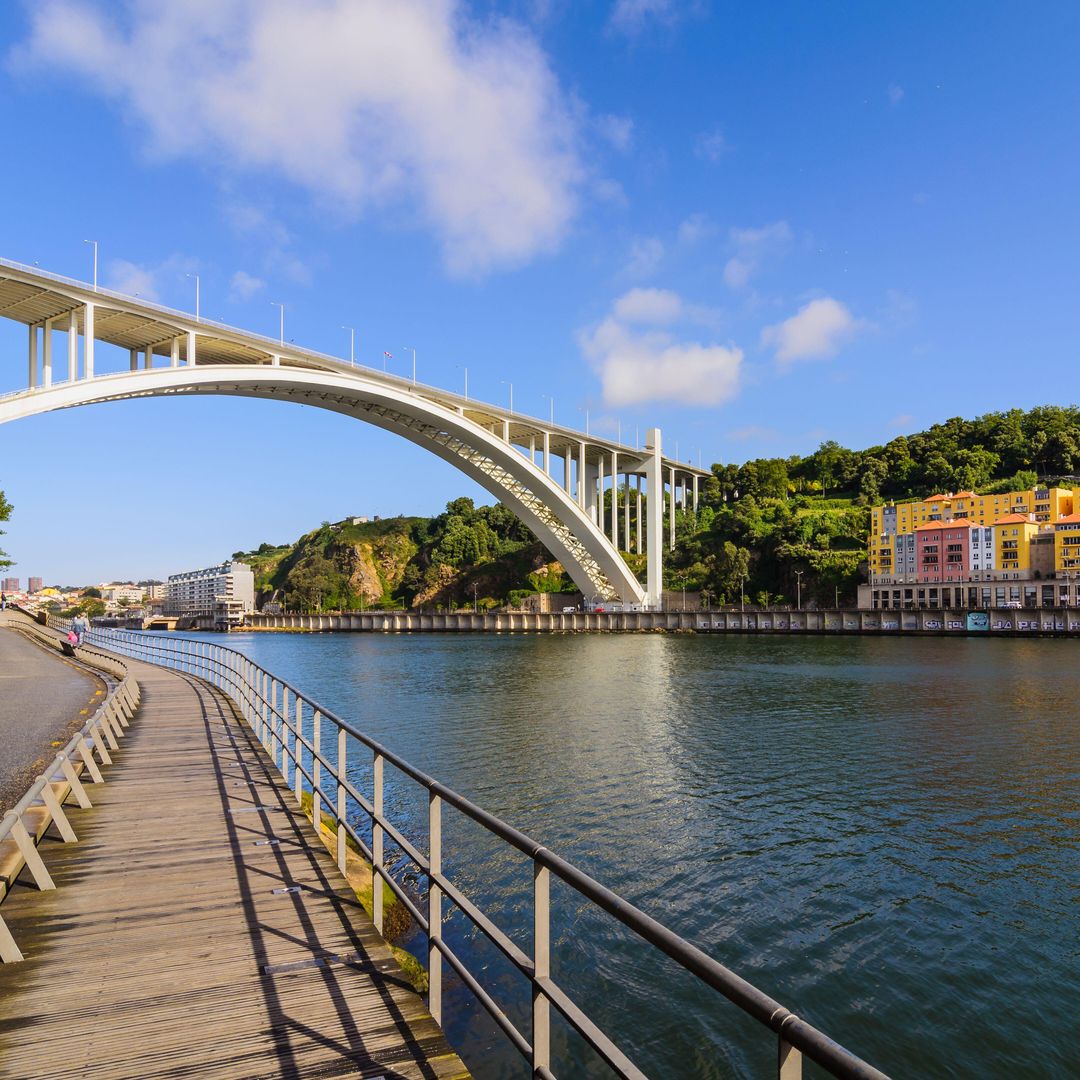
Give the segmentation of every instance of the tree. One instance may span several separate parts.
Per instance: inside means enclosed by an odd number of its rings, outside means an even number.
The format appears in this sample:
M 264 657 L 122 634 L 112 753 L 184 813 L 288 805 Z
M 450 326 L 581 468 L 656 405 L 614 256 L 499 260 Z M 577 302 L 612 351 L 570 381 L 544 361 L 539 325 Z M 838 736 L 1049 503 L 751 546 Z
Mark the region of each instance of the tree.
M 102 593 L 97 587 L 87 587 L 81 592 L 83 597 L 102 599 Z
M 3 492 L 0 490 L 0 521 L 7 521 L 12 513 L 13 509 L 12 505 L 8 502 Z M 8 567 L 12 565 L 12 561 L 7 557 L 6 553 L 0 550 L 0 569 Z M 0 530 L 0 535 L 3 535 L 3 530 Z

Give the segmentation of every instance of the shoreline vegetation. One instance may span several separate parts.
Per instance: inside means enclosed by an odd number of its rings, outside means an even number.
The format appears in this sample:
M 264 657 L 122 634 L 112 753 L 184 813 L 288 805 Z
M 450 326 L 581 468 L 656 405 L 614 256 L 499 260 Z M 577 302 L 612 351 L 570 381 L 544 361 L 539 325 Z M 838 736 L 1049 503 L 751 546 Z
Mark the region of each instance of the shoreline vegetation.
M 799 580 L 803 604 L 852 606 L 858 585 L 865 577 L 871 506 L 886 501 L 915 500 L 942 490 L 1011 491 L 1070 477 L 1080 469 L 1080 407 L 1043 406 L 985 414 L 972 420 L 956 418 L 857 452 L 827 441 L 810 455 L 755 459 L 741 464 L 714 464 L 700 491 L 698 512 L 676 511 L 676 548 L 665 560 L 665 589 L 697 593 L 704 607 L 737 605 L 741 594 L 756 607 L 794 606 Z M 257 606 L 274 605 L 304 614 L 402 609 L 436 611 L 519 607 L 526 598 L 540 593 L 577 595 L 568 576 L 513 513 L 500 505 L 476 507 L 470 498 L 458 498 L 435 517 L 350 518 L 322 525 L 289 544 L 264 544 L 232 555 L 252 565 L 256 578 Z M 643 579 L 645 555 L 623 552 L 629 567 Z M 636 496 L 630 505 L 631 537 L 637 533 Z M 620 516 L 625 512 L 625 488 L 619 492 Z M 605 497 L 607 515 L 611 512 L 612 492 Z

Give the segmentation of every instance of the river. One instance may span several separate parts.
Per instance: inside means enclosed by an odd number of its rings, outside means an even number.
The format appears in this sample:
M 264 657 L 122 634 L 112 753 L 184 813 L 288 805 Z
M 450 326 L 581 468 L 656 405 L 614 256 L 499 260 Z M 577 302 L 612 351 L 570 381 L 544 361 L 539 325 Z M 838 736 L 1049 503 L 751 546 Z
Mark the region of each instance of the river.
M 1076 641 L 811 638 L 669 635 L 510 636 L 233 634 L 227 641 L 428 772 L 572 861 L 892 1076 L 1029 1078 L 1076 1075 L 1076 1018 L 1080 997 L 1080 686 Z M 555 975 L 651 1077 L 705 1078 L 774 1076 L 775 1040 L 714 993 L 701 988 L 559 887 L 553 889 Z M 444 860 L 469 896 L 528 947 L 529 868 L 448 813 Z M 461 988 L 449 989 L 447 1034 L 480 1080 L 528 1073 Z M 457 949 L 473 950 L 498 998 L 529 1033 L 523 981 L 455 915 L 444 932 Z M 607 1076 L 578 1041 L 557 1028 L 558 1076 Z M 422 839 L 425 806 L 405 785 L 388 779 L 388 810 Z

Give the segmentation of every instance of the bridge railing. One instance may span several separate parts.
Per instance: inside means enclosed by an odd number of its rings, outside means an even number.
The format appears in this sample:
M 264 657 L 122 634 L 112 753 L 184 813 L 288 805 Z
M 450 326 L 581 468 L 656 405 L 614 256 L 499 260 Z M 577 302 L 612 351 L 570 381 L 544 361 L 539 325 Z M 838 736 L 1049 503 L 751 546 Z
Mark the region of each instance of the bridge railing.
M 337 863 L 345 871 L 347 840 L 351 840 L 373 867 L 373 919 L 380 934 L 383 928 L 383 881 L 426 935 L 430 1013 L 441 1024 L 444 963 L 450 967 L 530 1065 L 535 1077 L 554 1080 L 551 1057 L 551 1008 L 555 1009 L 620 1078 L 648 1079 L 552 977 L 551 882 L 553 875 L 754 1019 L 776 1039 L 778 1080 L 799 1080 L 804 1055 L 833 1076 L 850 1080 L 884 1080 L 888 1078 L 725 966 L 536 841 L 445 786 L 238 651 L 215 643 L 114 630 L 93 630 L 89 639 L 108 649 L 206 680 L 232 698 L 300 802 L 303 792 L 312 794 L 313 821 L 318 829 L 326 813 L 334 823 Z M 463 894 L 443 870 L 443 806 L 452 807 L 533 862 L 532 947 L 530 956 Z M 451 902 L 530 981 L 532 1002 L 531 1031 L 527 1034 L 515 1025 L 443 936 L 444 900 Z M 426 791 L 428 804 L 428 851 L 402 834 L 386 814 L 384 804 L 384 766 L 388 764 Z M 387 838 L 410 858 L 428 883 L 426 902 L 416 900 L 394 877 L 384 856 Z M 370 754 L 372 785 L 368 795 L 348 778 L 351 739 Z M 359 807 L 370 823 L 370 846 L 347 817 L 348 800 Z
M 87 780 L 95 785 L 106 782 L 100 767 L 113 764 L 110 752 L 116 750 L 138 706 L 140 691 L 123 660 L 95 649 L 81 649 L 76 656 L 88 666 L 108 673 L 115 679 L 100 705 L 42 772 L 21 799 L 0 819 L 0 899 L 4 899 L 24 867 L 39 890 L 51 890 L 56 887 L 36 843 L 54 825 L 65 844 L 78 839 L 63 807 L 70 795 L 82 809 L 91 807 Z M 0 962 L 9 963 L 23 960 L 23 954 L 5 921 L 0 916 Z M 47 647 L 56 648 L 59 642 L 30 622 L 16 628 Z M 54 628 L 66 630 L 66 621 L 54 619 Z

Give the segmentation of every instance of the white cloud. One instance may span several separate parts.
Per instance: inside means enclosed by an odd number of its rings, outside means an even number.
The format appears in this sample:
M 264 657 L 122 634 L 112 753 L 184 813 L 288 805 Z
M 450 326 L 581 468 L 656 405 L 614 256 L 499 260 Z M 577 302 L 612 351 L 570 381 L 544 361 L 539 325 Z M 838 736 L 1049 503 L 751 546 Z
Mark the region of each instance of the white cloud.
M 618 299 L 614 306 L 614 316 L 621 321 L 627 323 L 662 325 L 676 321 L 683 312 L 684 306 L 680 297 L 670 290 L 634 288 Z
M 673 0 L 615 0 L 608 24 L 613 29 L 629 35 L 635 35 L 641 32 L 650 21 L 665 24 L 673 24 L 681 15 L 680 4 Z
M 778 257 L 784 253 L 792 241 L 792 231 L 786 221 L 778 221 L 760 228 L 731 229 L 730 237 L 735 253 L 725 265 L 723 277 L 726 284 L 732 288 L 743 288 L 767 260 Z
M 231 300 L 238 301 L 246 301 L 265 287 L 265 281 L 242 270 L 238 270 L 233 275 L 230 282 L 229 295 Z
M 714 233 L 715 227 L 706 214 L 696 212 L 684 220 L 680 225 L 678 231 L 678 240 L 680 244 L 691 246 L 700 242 Z
M 163 5 L 127 0 L 123 5 L 85 0 L 41 0 L 27 10 L 32 32 L 11 56 L 17 67 L 79 74 L 116 101 L 147 130 L 152 151 L 163 158 L 206 156 L 225 169 L 276 171 L 346 214 L 404 201 L 436 233 L 451 272 L 472 274 L 519 263 L 557 246 L 574 216 L 584 172 L 578 148 L 579 123 L 534 35 L 506 18 L 478 19 L 461 0 L 323 0 L 318 5 L 250 0 L 177 0 Z
M 730 399 L 738 392 L 743 353 L 738 347 L 676 340 L 668 330 L 636 330 L 634 324 L 668 324 L 691 311 L 676 294 L 662 290 L 637 289 L 616 300 L 612 313 L 599 326 L 578 336 L 581 347 L 600 375 L 605 405 L 623 407 L 647 402 L 667 401 L 696 406 L 716 406 Z
M 904 89 L 899 85 L 895 83 L 891 83 L 887 89 L 887 94 L 890 104 L 894 106 L 898 105 L 904 97 Z
M 107 267 L 105 278 L 106 287 L 117 292 L 151 301 L 158 301 L 157 270 L 125 260 L 119 259 L 110 261 Z
M 728 150 L 729 146 L 723 134 L 718 128 L 698 135 L 695 145 L 695 153 L 700 157 L 714 162 L 720 159 Z
M 645 237 L 635 239 L 631 246 L 630 258 L 623 272 L 625 276 L 638 279 L 648 277 L 655 273 L 664 259 L 665 251 L 663 242 L 655 237 Z
M 776 359 L 782 363 L 832 356 L 865 325 L 854 318 L 846 306 L 834 299 L 826 297 L 812 300 L 801 308 L 796 314 L 779 324 L 765 328 L 761 335 L 762 344 L 775 347 Z
M 595 123 L 598 133 L 618 151 L 625 152 L 631 148 L 633 133 L 633 119 L 626 117 L 608 114 L 596 117 Z

